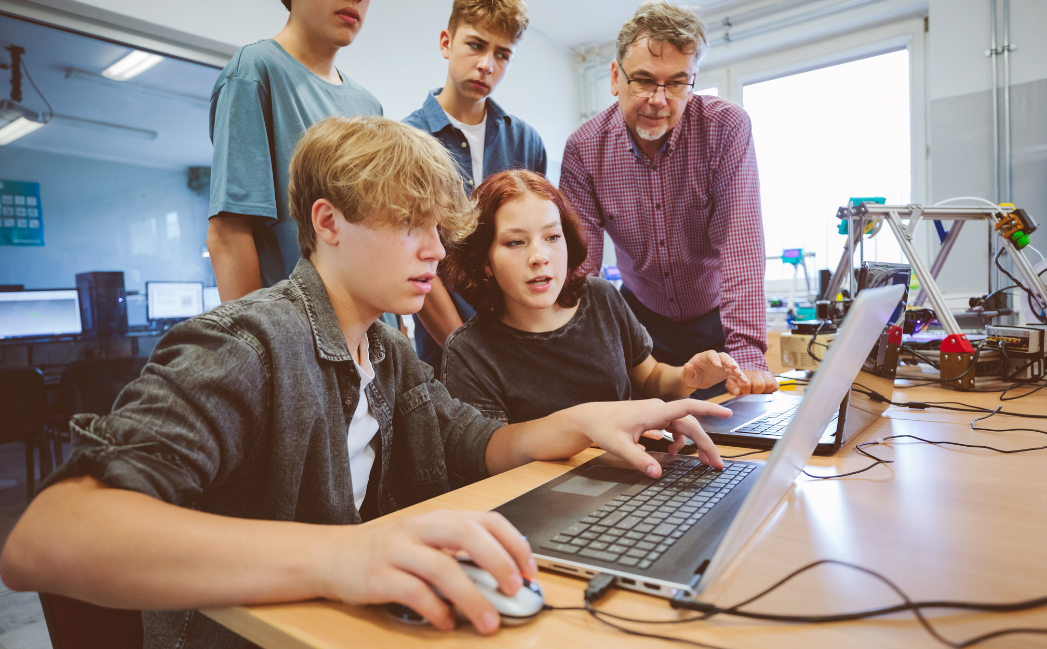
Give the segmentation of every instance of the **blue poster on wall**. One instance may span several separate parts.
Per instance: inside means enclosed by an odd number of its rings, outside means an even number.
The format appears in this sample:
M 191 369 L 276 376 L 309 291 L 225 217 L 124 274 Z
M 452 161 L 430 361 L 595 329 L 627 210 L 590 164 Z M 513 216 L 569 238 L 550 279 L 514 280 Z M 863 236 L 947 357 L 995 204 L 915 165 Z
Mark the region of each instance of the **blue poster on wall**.
M 39 183 L 0 180 L 0 245 L 37 246 L 44 246 L 44 233 Z

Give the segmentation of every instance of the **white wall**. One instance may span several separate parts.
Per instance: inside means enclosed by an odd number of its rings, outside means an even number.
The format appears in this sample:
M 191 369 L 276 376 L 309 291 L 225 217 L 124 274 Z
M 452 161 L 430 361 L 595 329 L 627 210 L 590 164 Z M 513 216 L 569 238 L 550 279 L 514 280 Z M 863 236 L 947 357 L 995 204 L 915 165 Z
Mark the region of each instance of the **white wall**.
M 8 144 L 0 157 L 0 179 L 39 182 L 46 246 L 5 246 L 0 253 L 0 284 L 22 284 L 31 289 L 74 287 L 76 273 L 92 271 L 124 271 L 126 289 L 144 292 L 146 281 L 198 281 L 213 287 L 215 278 L 209 260 L 201 256 L 207 229 L 208 198 L 187 189 L 187 171 L 152 168 L 27 149 Z
M 421 106 L 427 91 L 443 85 L 446 75 L 446 63 L 438 50 L 438 35 L 450 16 L 451 0 L 373 0 L 358 40 L 339 54 L 336 64 L 348 75 L 362 84 L 382 102 L 386 117 L 401 119 Z M 549 152 L 551 178 L 557 179 L 565 141 L 574 128 L 578 109 L 574 85 L 572 52 L 533 30 L 524 36 L 508 75 L 492 97 L 506 110 L 537 128 Z M 165 34 L 171 29 L 237 47 L 275 34 L 283 27 L 288 14 L 279 0 L 185 0 L 170 2 L 129 0 L 36 0 L 43 4 L 82 14 L 99 9 L 162 27 Z
M 931 199 L 936 201 L 959 195 L 972 195 L 994 200 L 994 163 L 992 149 L 992 62 L 984 55 L 991 42 L 989 0 L 930 0 L 930 24 L 928 65 Z M 1013 202 L 1026 209 L 1042 224 L 1047 218 L 1047 124 L 1043 118 L 1047 89 L 1047 44 L 1041 34 L 1047 23 L 1047 3 L 1042 0 L 1011 0 L 1011 41 L 1018 49 L 1011 53 Z M 943 290 L 963 302 L 966 297 L 985 293 L 990 260 L 986 225 L 974 224 L 966 226 L 938 280 Z M 1041 251 L 1047 243 L 1047 230 L 1042 229 L 1030 238 Z M 1002 47 L 1002 0 L 998 0 L 998 47 Z M 999 68 L 1001 92 L 1003 84 L 1002 61 Z
M 930 0 L 930 48 L 928 66 L 930 100 L 953 97 L 991 89 L 991 64 L 985 53 L 991 44 L 989 0 Z M 1011 42 L 1018 45 L 1018 49 L 1011 53 L 1011 84 L 1018 85 L 1047 77 L 1047 40 L 1042 37 L 1047 24 L 1047 3 L 1042 0 L 1011 0 Z M 997 0 L 998 15 L 1002 16 L 1003 0 Z M 998 38 L 998 47 L 1002 47 L 1002 38 Z M 1000 35 L 1003 22 L 998 22 Z

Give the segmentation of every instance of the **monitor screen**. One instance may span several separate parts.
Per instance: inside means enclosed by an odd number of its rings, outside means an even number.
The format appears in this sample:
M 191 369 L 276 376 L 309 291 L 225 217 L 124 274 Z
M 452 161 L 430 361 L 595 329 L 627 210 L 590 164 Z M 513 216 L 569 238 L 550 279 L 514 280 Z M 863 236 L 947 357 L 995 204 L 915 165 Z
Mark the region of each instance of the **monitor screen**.
M 219 306 L 221 301 L 217 287 L 205 287 L 203 290 L 203 305 L 204 311 L 209 311 Z
M 78 291 L 74 289 L 57 289 L 55 290 L 37 290 L 13 292 L 0 292 L 0 339 L 13 338 L 63 336 L 74 335 L 82 333 Z
M 147 311 L 149 320 L 174 320 L 187 319 L 203 313 L 203 284 L 199 282 L 146 282 L 147 296 Z
M 147 300 L 145 295 L 134 293 L 130 293 L 126 295 L 127 323 L 129 328 L 143 328 L 149 326 L 147 315 Z

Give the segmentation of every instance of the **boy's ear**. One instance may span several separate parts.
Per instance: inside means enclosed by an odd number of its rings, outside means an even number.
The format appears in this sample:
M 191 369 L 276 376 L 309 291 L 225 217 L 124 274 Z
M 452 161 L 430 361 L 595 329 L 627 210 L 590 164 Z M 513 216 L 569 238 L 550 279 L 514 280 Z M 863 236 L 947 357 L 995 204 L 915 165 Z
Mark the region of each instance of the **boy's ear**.
M 331 246 L 337 245 L 340 226 L 347 221 L 339 210 L 327 199 L 317 199 L 312 206 L 311 219 L 313 228 L 316 233 L 318 239 Z
M 447 30 L 445 29 L 441 31 L 439 39 L 441 53 L 445 59 L 449 59 L 450 55 L 452 39 L 452 34 Z

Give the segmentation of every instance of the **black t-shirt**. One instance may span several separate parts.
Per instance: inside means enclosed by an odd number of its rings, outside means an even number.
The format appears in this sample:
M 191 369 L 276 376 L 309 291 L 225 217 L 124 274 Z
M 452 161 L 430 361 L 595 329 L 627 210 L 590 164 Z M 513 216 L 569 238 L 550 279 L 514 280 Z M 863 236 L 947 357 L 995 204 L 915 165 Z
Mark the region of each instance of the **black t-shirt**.
M 511 423 L 530 421 L 578 404 L 597 401 L 630 400 L 632 392 L 628 372 L 652 354 L 652 340 L 619 293 L 608 281 L 589 276 L 576 313 L 565 325 L 553 331 L 537 333 L 525 332 L 488 318 L 474 317 L 450 335 L 445 344 L 441 379 L 452 396 L 474 406 L 488 417 Z

